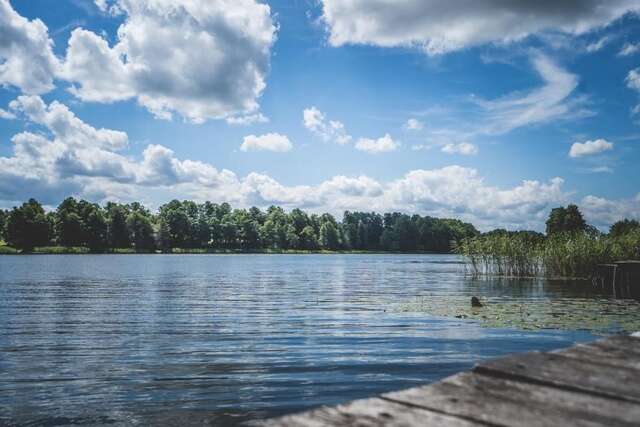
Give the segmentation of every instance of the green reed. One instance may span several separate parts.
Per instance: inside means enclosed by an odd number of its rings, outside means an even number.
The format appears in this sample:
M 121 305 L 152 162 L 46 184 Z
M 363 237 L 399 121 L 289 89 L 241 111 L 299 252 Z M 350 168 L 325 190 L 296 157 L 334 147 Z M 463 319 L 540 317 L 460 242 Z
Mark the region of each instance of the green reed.
M 455 252 L 467 258 L 471 272 L 475 275 L 490 275 L 524 277 L 546 277 L 587 278 L 593 273 L 597 265 L 622 260 L 640 260 L 640 229 L 620 237 L 585 233 L 563 234 L 549 236 L 543 239 L 531 239 L 526 236 L 510 234 L 486 235 L 467 239 L 457 244 Z

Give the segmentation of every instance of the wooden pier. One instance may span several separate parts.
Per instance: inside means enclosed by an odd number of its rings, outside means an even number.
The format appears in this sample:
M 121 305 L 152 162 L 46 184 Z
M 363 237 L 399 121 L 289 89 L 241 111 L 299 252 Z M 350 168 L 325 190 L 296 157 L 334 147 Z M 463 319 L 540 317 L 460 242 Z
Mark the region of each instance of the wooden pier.
M 486 426 L 640 426 L 640 338 L 629 336 L 616 336 L 587 344 L 580 344 L 568 349 L 546 353 L 536 352 L 520 354 L 479 363 L 472 371 L 459 374 L 430 385 L 391 393 L 334 407 L 324 407 L 308 412 L 266 421 L 264 425 L 271 427 L 376 426 L 428 426 L 457 427 Z
M 597 266 L 592 279 L 593 286 L 612 293 L 614 298 L 640 298 L 640 261 L 619 261 L 611 264 L 602 264 Z

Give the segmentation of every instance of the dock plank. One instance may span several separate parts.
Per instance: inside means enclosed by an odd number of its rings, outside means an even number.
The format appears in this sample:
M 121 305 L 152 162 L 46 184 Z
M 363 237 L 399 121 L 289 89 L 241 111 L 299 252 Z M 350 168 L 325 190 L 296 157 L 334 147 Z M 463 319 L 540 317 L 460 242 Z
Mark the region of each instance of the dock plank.
M 306 413 L 290 415 L 263 423 L 267 427 L 317 427 L 340 426 L 375 427 L 383 426 L 396 427 L 419 426 L 468 427 L 477 427 L 483 425 L 452 416 L 442 414 L 377 398 L 368 399 L 355 401 L 349 404 L 335 407 L 323 407 Z
M 548 353 L 532 352 L 482 362 L 471 371 L 458 374 L 430 385 L 384 394 L 378 397 L 361 400 L 332 408 L 326 407 L 265 422 L 269 427 L 317 427 L 340 426 L 368 427 L 387 426 L 402 427 L 423 426 L 466 427 L 479 426 L 527 426 L 534 427 L 568 425 L 590 427 L 601 426 L 628 427 L 640 425 L 640 338 L 628 336 L 615 336 L 602 340 Z
M 640 339 L 626 336 L 621 336 L 614 339 L 603 340 L 592 343 L 577 345 L 568 349 L 564 349 L 553 352 L 564 356 L 576 358 L 584 361 L 608 365 L 630 369 L 640 370 Z
M 569 418 L 574 426 L 637 426 L 637 422 L 640 418 L 640 406 L 627 402 L 619 401 L 548 387 L 506 380 L 467 372 L 459 374 L 432 385 L 383 395 L 382 397 L 395 402 L 409 404 L 493 425 L 508 426 L 518 425 L 537 426 L 564 425 Z
M 494 360 L 483 363 L 474 368 L 475 372 L 502 377 L 509 379 L 534 383 L 586 393 L 640 403 L 640 387 L 639 374 L 637 370 L 596 363 L 565 356 L 555 353 L 545 353 L 533 352 Z

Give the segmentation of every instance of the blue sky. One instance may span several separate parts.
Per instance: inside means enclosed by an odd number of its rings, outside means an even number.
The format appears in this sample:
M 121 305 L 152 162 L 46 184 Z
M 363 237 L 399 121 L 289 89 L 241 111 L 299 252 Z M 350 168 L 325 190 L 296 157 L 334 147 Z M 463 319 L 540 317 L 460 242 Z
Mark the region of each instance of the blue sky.
M 579 204 L 591 222 L 603 228 L 619 217 L 640 217 L 640 113 L 634 114 L 640 95 L 640 1 L 562 1 L 547 6 L 524 2 L 463 2 L 454 5 L 418 0 L 299 0 L 258 2 L 253 0 L 60 0 L 54 9 L 48 0 L 0 0 L 0 109 L 0 206 L 9 207 L 33 195 L 52 207 L 69 194 L 99 202 L 141 200 L 153 208 L 172 198 L 225 201 L 241 206 L 276 204 L 338 214 L 347 209 L 397 211 L 462 218 L 482 227 L 541 228 L 550 208 L 571 202 Z

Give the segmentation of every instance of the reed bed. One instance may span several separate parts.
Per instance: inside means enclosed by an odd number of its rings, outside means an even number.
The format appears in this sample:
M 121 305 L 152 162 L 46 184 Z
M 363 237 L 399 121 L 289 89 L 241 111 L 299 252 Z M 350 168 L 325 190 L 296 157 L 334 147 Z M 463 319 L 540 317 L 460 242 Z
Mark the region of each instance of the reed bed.
M 585 233 L 562 234 L 554 235 L 541 239 L 532 239 L 527 236 L 515 234 L 485 235 L 464 240 L 456 244 L 456 252 L 468 259 L 468 267 L 473 275 L 489 275 L 519 277 L 589 278 L 593 273 L 597 265 L 622 260 L 640 260 L 640 230 L 636 230 L 626 235 L 618 237 Z

